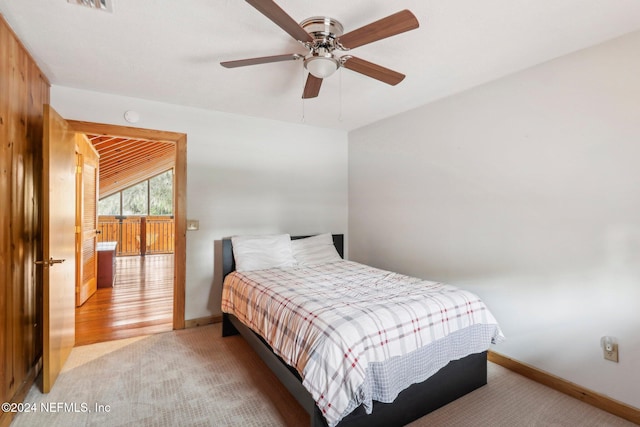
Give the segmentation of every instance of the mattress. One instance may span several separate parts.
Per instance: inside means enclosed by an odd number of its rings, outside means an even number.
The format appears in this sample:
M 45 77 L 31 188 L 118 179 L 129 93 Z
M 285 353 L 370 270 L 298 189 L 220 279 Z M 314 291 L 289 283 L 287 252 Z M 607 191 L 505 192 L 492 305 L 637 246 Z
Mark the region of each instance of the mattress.
M 369 414 L 373 401 L 392 402 L 400 391 L 412 384 L 423 381 L 453 360 L 487 350 L 491 343 L 502 341 L 503 335 L 496 320 L 485 304 L 477 295 L 451 285 L 419 279 L 349 261 L 343 260 L 314 266 L 283 268 L 231 273 L 224 280 L 222 300 L 222 311 L 233 315 L 261 336 L 284 361 L 298 371 L 304 386 L 310 393 L 331 427 L 361 404 Z

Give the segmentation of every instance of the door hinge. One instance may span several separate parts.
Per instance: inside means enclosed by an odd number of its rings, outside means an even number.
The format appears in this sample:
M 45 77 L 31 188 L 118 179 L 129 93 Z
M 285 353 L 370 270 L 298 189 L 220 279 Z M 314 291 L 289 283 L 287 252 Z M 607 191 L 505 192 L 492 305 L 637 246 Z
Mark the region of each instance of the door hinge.
M 82 174 L 82 167 L 81 165 L 77 165 L 76 168 L 76 173 L 78 174 Z
M 81 231 L 81 226 L 75 226 L 75 233 L 77 234 L 81 233 L 82 229 Z

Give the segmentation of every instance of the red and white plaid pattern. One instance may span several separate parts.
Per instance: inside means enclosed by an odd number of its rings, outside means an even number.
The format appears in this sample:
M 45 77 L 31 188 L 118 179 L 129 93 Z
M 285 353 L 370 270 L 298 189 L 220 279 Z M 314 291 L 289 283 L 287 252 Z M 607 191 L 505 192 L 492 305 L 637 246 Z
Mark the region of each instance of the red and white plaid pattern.
M 343 417 L 345 410 L 363 403 L 369 408 L 371 402 L 360 402 L 369 363 L 382 362 L 396 356 L 403 356 L 458 331 L 473 325 L 496 325 L 491 329 L 493 342 L 501 340 L 502 335 L 495 319 L 477 295 L 450 285 L 422 280 L 348 261 L 339 261 L 316 266 L 263 270 L 230 274 L 224 281 L 221 311 L 233 314 L 241 321 L 264 338 L 284 361 L 296 368 L 330 426 L 334 425 Z

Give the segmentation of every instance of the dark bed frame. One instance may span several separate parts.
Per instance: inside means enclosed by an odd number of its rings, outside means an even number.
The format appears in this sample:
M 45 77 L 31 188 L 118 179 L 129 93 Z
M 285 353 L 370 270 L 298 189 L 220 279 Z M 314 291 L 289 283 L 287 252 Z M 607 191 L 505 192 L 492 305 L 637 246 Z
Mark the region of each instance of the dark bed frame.
M 473 354 L 459 360 L 452 361 L 424 382 L 412 385 L 400 393 L 393 403 L 374 402 L 372 414 L 368 415 L 361 405 L 339 422 L 337 427 L 403 426 L 449 403 L 487 383 L 487 361 L 485 352 Z M 304 387 L 296 370 L 276 355 L 265 341 L 231 314 L 223 313 L 222 337 L 241 334 L 248 343 L 296 399 L 309 415 L 312 427 L 327 427 L 326 421 L 311 395 Z M 231 239 L 222 239 L 223 277 L 235 270 Z M 340 257 L 344 257 L 344 235 L 337 234 L 332 237 Z M 291 239 L 305 238 L 309 236 L 295 236 Z

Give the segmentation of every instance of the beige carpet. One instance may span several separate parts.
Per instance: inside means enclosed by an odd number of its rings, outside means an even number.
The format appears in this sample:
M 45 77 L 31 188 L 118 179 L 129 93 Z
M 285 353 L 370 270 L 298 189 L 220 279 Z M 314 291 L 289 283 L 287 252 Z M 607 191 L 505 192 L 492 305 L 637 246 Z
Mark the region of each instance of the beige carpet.
M 50 394 L 44 395 L 33 386 L 24 402 L 35 405 L 37 412 L 18 414 L 11 426 L 45 426 L 49 427 L 88 426 L 304 426 L 309 424 L 306 414 L 240 337 L 221 338 L 220 324 L 144 337 L 76 347 Z M 599 426 L 633 426 L 633 424 L 528 380 L 499 366 L 489 363 L 489 384 L 447 406 L 412 423 L 411 427 L 434 426 Z

